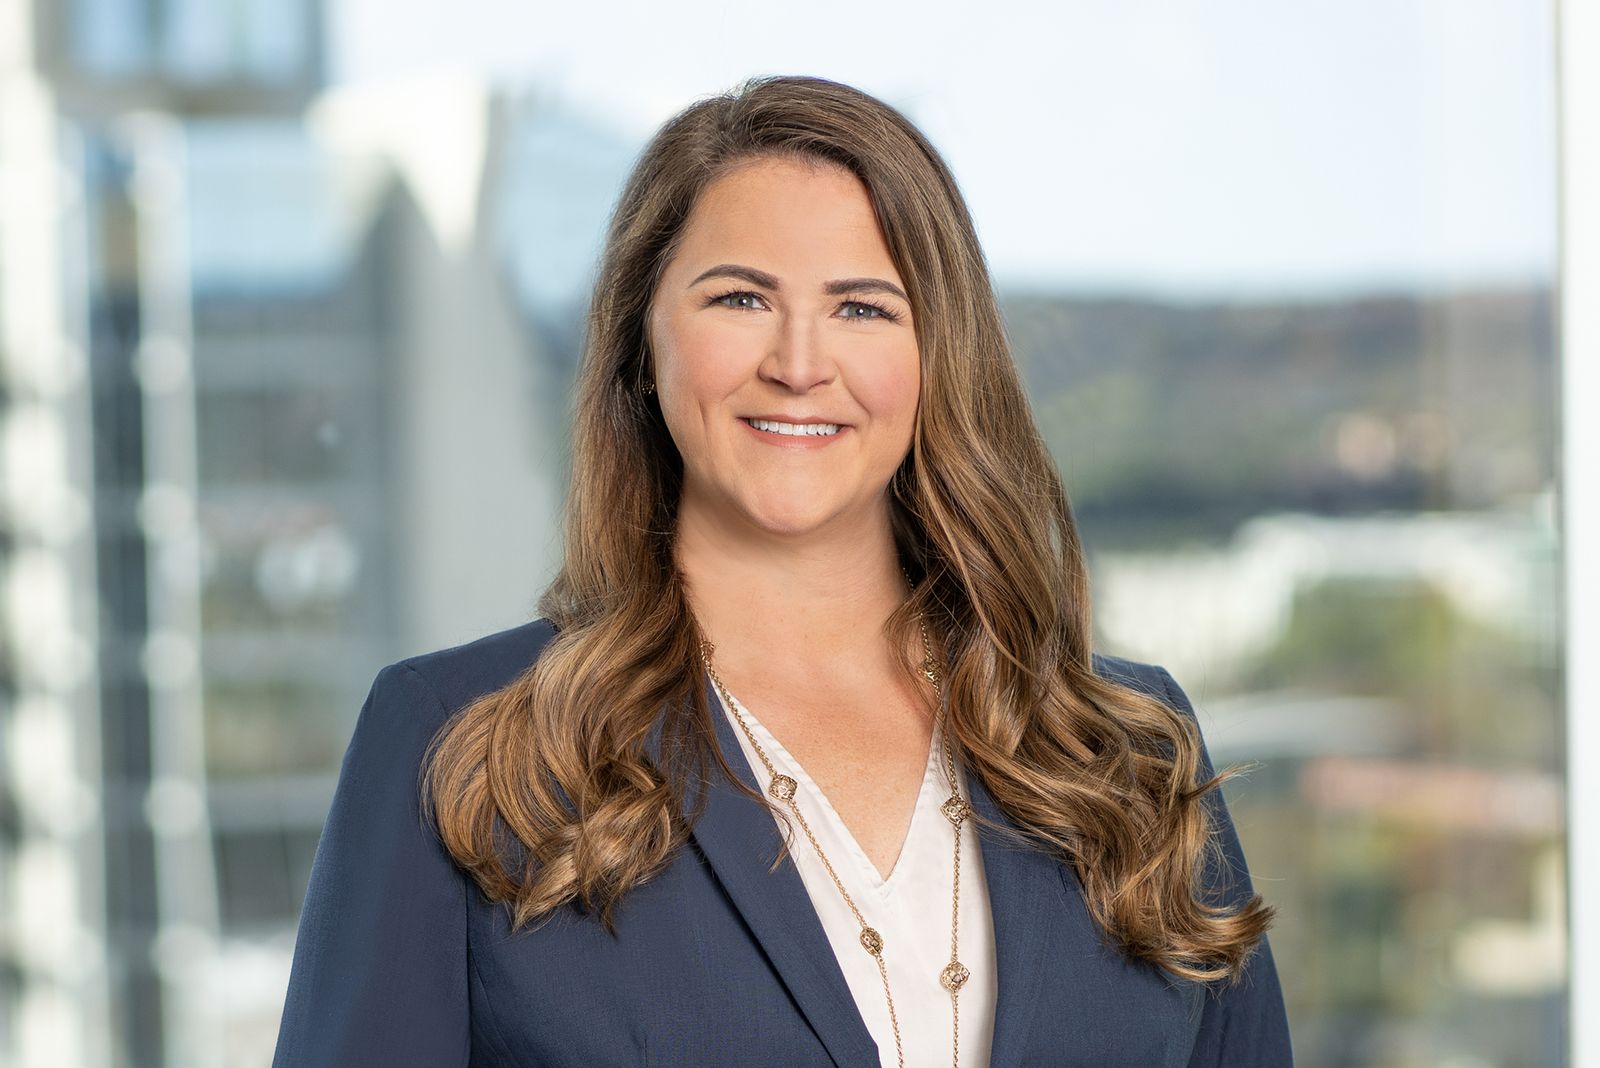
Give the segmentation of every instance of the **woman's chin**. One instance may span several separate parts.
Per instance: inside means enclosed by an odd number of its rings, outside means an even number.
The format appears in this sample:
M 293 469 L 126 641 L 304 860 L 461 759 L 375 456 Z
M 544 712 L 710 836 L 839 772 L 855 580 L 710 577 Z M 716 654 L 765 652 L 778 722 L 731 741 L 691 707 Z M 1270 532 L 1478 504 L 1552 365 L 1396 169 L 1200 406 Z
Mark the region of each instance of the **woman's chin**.
M 770 536 L 793 538 L 824 532 L 833 524 L 837 517 L 837 513 L 816 509 L 788 510 L 778 513 L 759 513 L 748 516 L 748 522 Z
M 742 530 L 772 538 L 791 539 L 825 535 L 847 528 L 872 522 L 874 517 L 865 513 L 872 507 L 885 508 L 888 501 L 881 495 L 869 505 L 839 492 L 837 483 L 804 481 L 800 484 L 780 488 L 766 487 L 753 493 L 748 486 L 743 493 L 723 497 L 717 506 L 709 509 L 698 507 L 688 497 L 680 507 L 680 522 L 687 511 L 699 517 L 695 522 L 708 521 L 732 531 Z
M 775 538 L 801 538 L 810 535 L 824 535 L 852 525 L 852 502 L 814 491 L 809 494 L 795 494 L 791 499 L 747 502 L 743 510 L 743 520 L 745 524 Z

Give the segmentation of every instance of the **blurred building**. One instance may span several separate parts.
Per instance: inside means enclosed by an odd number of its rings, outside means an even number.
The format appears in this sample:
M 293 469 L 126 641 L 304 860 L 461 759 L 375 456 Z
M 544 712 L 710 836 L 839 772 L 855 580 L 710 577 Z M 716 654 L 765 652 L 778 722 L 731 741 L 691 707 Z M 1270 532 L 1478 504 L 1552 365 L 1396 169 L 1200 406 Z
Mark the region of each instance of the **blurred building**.
M 1161 551 L 1101 551 L 1094 556 L 1097 622 L 1106 639 L 1125 655 L 1164 662 L 1179 678 L 1235 679 L 1241 666 L 1281 639 L 1290 624 L 1297 597 L 1316 584 L 1339 580 L 1391 585 L 1428 584 L 1465 616 L 1532 641 L 1553 658 L 1561 638 L 1548 599 L 1557 579 L 1557 546 L 1553 494 L 1545 493 L 1527 507 L 1503 507 L 1491 512 L 1402 512 L 1344 517 L 1296 513 L 1259 515 L 1241 525 L 1227 545 L 1194 545 Z M 1209 626 L 1196 628 L 1192 621 L 1204 617 Z
M 274 1040 L 300 899 L 345 745 L 370 678 L 384 662 L 528 619 L 551 566 L 567 359 L 544 359 L 494 242 L 509 105 L 470 85 L 407 90 L 325 96 L 320 0 L 32 0 L 0 12 L 0 237 L 0 712 L 6 760 L 0 774 L 0 1065 L 206 1065 L 260 1063 Z
M 1485 1056 L 1484 1064 L 1565 1064 L 1561 1018 L 1568 971 L 1564 862 L 1565 802 L 1558 717 L 1551 713 L 1562 639 L 1550 602 L 1558 580 L 1558 547 L 1551 494 L 1497 509 L 1332 516 L 1265 513 L 1242 525 L 1226 545 L 1101 552 L 1094 559 L 1097 625 L 1112 650 L 1165 664 L 1190 694 L 1215 767 L 1243 766 L 1223 789 L 1248 850 L 1253 883 L 1282 914 L 1272 940 L 1293 997 L 1320 1006 L 1294 1029 L 1300 1060 L 1329 1065 L 1406 1064 L 1392 1050 L 1416 1048 L 1416 1063 L 1449 1063 L 1452 1048 L 1519 1051 L 1516 1060 Z M 1415 1009 L 1419 1025 L 1398 1025 L 1374 985 Z

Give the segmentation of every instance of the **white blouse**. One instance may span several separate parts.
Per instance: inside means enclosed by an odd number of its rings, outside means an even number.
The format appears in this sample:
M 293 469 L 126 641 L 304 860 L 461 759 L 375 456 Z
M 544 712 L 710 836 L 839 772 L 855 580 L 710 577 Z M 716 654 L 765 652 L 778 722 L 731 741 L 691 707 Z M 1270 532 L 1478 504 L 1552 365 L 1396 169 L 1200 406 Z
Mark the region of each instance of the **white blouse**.
M 810 775 L 736 696 L 732 700 L 780 773 L 790 774 L 798 783 L 796 800 L 829 860 L 868 924 L 884 935 L 883 956 L 894 1001 L 906 1066 L 951 1064 L 952 998 L 937 978 L 949 959 L 954 827 L 939 809 L 950 793 L 943 769 L 942 743 L 937 723 L 917 802 L 902 850 L 889 877 L 884 880 Z M 990 904 L 976 825 L 970 818 L 961 830 L 958 956 L 971 974 L 959 997 L 960 1068 L 987 1068 L 993 1029 L 997 970 Z M 791 854 L 865 1023 L 879 1048 L 881 1065 L 896 1066 L 895 1038 L 877 962 L 860 946 L 860 926 L 796 820 Z M 764 795 L 772 779 L 718 688 L 714 687 Z M 962 796 L 969 799 L 963 762 L 956 753 L 957 777 Z

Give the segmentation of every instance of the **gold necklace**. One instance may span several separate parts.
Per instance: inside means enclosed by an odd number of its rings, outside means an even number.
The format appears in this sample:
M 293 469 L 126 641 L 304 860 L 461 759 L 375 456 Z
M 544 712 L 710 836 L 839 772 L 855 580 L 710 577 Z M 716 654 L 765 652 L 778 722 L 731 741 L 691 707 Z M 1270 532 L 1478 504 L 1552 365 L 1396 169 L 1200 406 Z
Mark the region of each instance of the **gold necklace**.
M 778 773 L 711 664 L 714 646 L 702 637 L 701 652 L 707 671 L 770 775 L 769 792 L 789 806 L 845 902 L 860 925 L 860 944 L 876 961 L 884 989 L 900 1068 L 905 1068 L 901 1038 L 883 955 L 884 941 L 880 932 L 868 925 L 824 853 L 796 801 L 797 781 L 790 776 Z M 947 727 L 948 714 L 943 706 L 942 689 L 924 619 L 918 615 L 924 647 L 923 673 L 934 686 L 941 711 L 940 732 L 951 795 L 939 808 L 955 828 L 951 924 L 951 961 L 939 972 L 938 980 L 952 995 L 952 1068 L 959 1068 L 959 992 L 971 975 L 957 955 L 958 935 L 961 828 L 971 809 L 959 790 Z

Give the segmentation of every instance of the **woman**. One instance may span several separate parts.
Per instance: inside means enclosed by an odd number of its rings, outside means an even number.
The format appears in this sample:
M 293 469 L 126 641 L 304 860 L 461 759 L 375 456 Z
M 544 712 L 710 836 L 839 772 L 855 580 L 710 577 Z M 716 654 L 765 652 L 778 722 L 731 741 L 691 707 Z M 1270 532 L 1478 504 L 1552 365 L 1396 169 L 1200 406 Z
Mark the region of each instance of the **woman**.
M 941 157 L 902 115 L 869 95 L 827 80 L 777 76 L 692 105 L 667 123 L 641 156 L 615 210 L 600 268 L 580 377 L 563 566 L 532 623 L 383 668 L 361 713 L 312 871 L 279 1040 L 276 1065 L 1163 1065 L 1290 1065 L 1283 1002 L 1265 932 L 1273 912 L 1256 894 L 1185 695 L 1162 668 L 1091 654 L 1088 589 L 1079 539 L 1056 471 L 1030 416 L 969 214 Z

